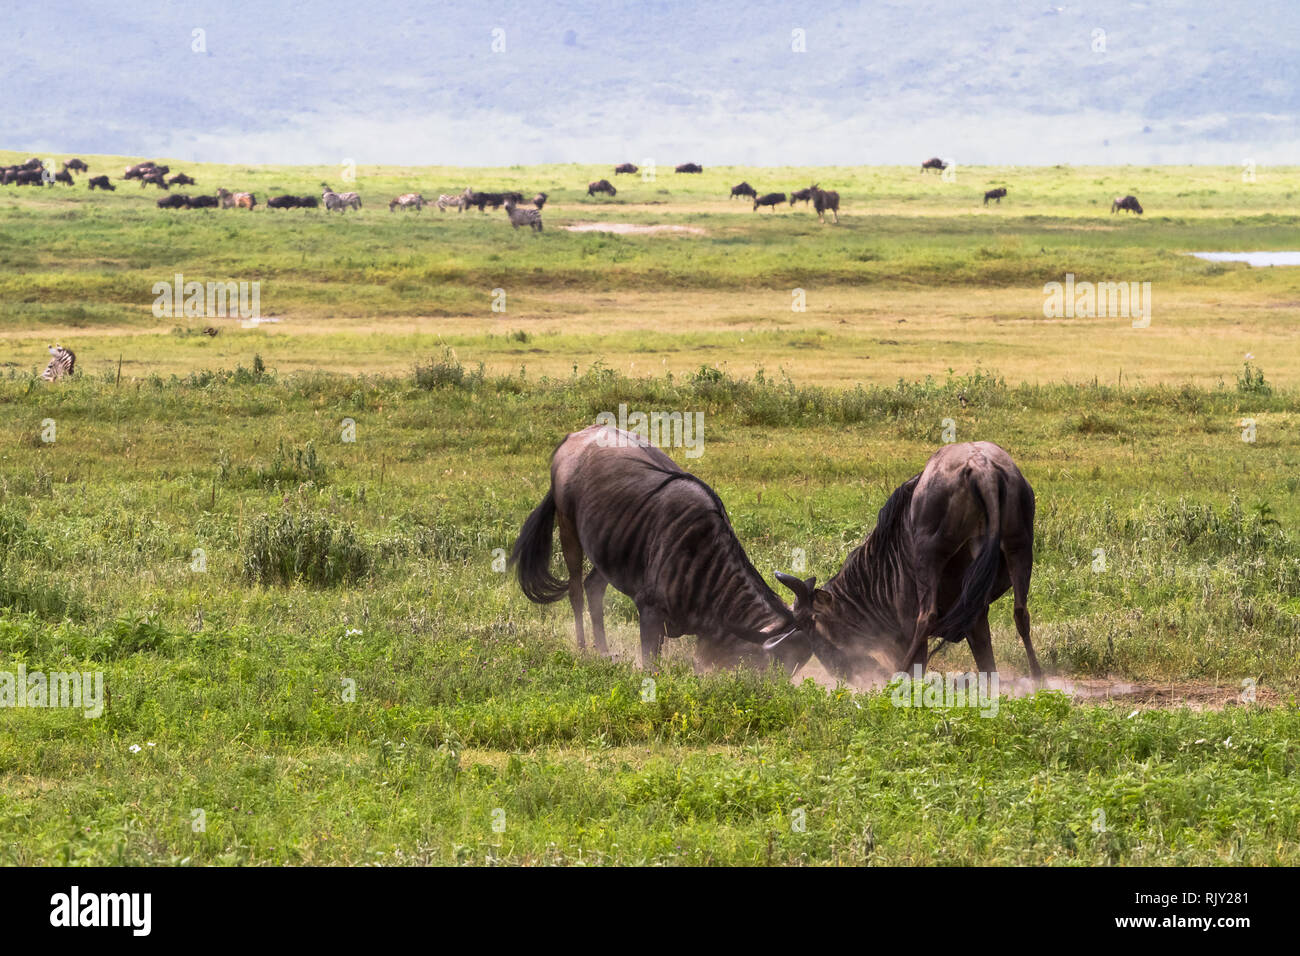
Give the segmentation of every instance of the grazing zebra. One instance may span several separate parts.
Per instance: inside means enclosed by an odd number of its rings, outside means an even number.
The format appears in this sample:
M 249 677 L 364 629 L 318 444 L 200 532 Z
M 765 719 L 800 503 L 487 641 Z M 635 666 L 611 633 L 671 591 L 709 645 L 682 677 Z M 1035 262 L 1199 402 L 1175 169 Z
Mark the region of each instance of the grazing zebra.
M 436 202 L 437 207 L 443 212 L 449 207 L 453 207 L 457 208 L 458 212 L 463 212 L 465 207 L 463 200 L 464 196 L 456 195 L 441 194 Z
M 390 213 L 399 207 L 404 209 L 415 208 L 418 213 L 428 203 L 421 194 L 404 194 L 391 200 L 389 204 Z
M 539 209 L 519 209 L 513 200 L 506 200 L 504 206 L 512 225 L 516 230 L 522 225 L 527 225 L 539 232 L 543 231 L 543 226 Z
M 53 382 L 73 374 L 75 363 L 75 353 L 61 346 L 56 344 L 49 347 L 49 352 L 53 356 L 41 376 L 42 380 Z

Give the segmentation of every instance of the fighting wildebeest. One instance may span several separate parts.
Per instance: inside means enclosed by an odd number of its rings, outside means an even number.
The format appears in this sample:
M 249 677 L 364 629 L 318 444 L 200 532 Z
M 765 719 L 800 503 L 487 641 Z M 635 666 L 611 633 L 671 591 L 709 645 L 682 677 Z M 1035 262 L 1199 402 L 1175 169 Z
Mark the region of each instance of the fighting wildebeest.
M 1000 199 L 1007 195 L 1007 187 L 999 187 L 985 192 L 983 205 L 987 205 L 989 200 L 993 199 L 1000 205 Z
M 834 222 L 838 224 L 838 216 L 839 196 L 838 192 L 822 190 L 817 183 L 810 187 L 812 204 L 819 217 L 819 221 L 824 224 L 824 214 L 827 210 L 834 214 Z
M 605 193 L 614 198 L 617 191 L 613 185 L 607 180 L 603 179 L 588 184 L 588 195 L 591 196 L 600 193 Z
M 88 187 L 91 191 L 97 188 L 110 191 L 115 191 L 116 187 L 112 185 L 107 175 L 99 175 L 101 176 L 91 177 L 88 181 Z
M 786 195 L 783 193 L 770 193 L 762 196 L 754 198 L 753 211 L 757 211 L 760 206 L 766 206 L 775 211 L 776 206 L 786 202 Z
M 730 193 L 730 198 L 735 198 L 738 196 L 744 196 L 752 198 L 757 198 L 757 191 L 746 181 L 742 182 L 732 187 Z
M 81 172 L 88 172 L 89 166 L 78 158 L 73 158 L 63 163 L 63 169 Z
M 812 188 L 806 188 L 795 191 L 790 195 L 789 203 L 792 207 L 796 202 L 801 200 L 808 204 L 812 199 Z
M 183 194 L 172 194 L 162 199 L 158 200 L 156 204 L 159 209 L 168 209 L 187 208 L 190 202 L 189 197 Z
M 178 173 L 168 179 L 169 185 L 197 185 L 196 180 L 183 173 Z
M 921 164 L 920 168 L 922 172 L 931 169 L 942 172 L 949 165 L 938 157 L 932 157 Z
M 427 202 L 421 194 L 404 194 L 390 200 L 389 207 L 391 213 L 397 208 L 408 209 L 413 208 L 420 213 Z
M 631 163 L 622 163 L 615 167 L 614 172 L 616 174 L 636 174 L 640 169 L 635 165 Z
M 979 671 L 990 674 L 996 670 L 988 621 L 988 606 L 1010 589 L 1014 596 L 1014 620 L 1035 680 L 1043 675 L 1031 643 L 1027 598 L 1032 569 L 1035 499 L 1032 489 L 1008 454 L 994 443 L 949 444 L 934 454 L 922 471 L 895 490 L 880 511 L 876 526 L 824 588 L 817 588 L 815 577 L 803 581 L 780 573 L 776 577 L 795 593 L 794 619 L 825 667 L 845 679 L 876 664 L 902 671 L 927 664 L 931 637 L 954 643 L 967 639 Z M 782 640 L 779 635 L 766 643 L 773 650 Z
M 792 613 L 753 567 L 735 535 L 721 500 L 705 482 L 684 470 L 641 436 L 598 424 L 567 436 L 551 456 L 551 488 L 525 522 L 511 556 L 524 594 L 535 603 L 552 603 L 568 595 L 574 615 L 578 647 L 584 649 L 583 597 L 589 604 L 596 651 L 607 653 L 603 612 L 604 593 L 609 584 L 633 599 L 638 611 L 643 666 L 658 658 L 663 639 L 697 634 L 697 658 L 703 662 L 768 661 L 760 645 L 773 642 L 775 658 L 792 672 L 810 657 L 807 640 L 795 630 Z M 567 583 L 551 573 L 553 529 L 558 520 L 562 555 L 570 573 Z M 591 560 L 593 570 L 583 581 L 583 557 Z
M 703 167 L 696 163 L 684 163 L 675 167 L 675 173 L 703 173 Z
M 1113 200 L 1111 210 L 1112 214 L 1120 210 L 1133 212 L 1140 215 L 1143 214 L 1143 210 L 1136 197 L 1130 195 L 1122 197 L 1117 197 Z
M 544 231 L 539 209 L 525 209 L 519 208 L 513 199 L 507 199 L 504 206 L 513 228 L 517 230 L 522 225 L 526 225 L 538 232 Z

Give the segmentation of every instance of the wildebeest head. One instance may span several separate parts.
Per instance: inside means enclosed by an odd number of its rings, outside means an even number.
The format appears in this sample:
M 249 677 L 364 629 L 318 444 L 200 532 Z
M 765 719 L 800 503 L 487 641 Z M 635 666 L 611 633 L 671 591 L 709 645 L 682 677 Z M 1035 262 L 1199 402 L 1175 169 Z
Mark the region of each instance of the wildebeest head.
M 791 639 L 808 647 L 831 672 L 844 677 L 849 676 L 857 669 L 847 654 L 831 640 L 829 622 L 834 616 L 834 596 L 828 591 L 817 588 L 815 576 L 802 580 L 792 575 L 776 572 L 776 579 L 795 594 L 793 609 L 795 631 L 772 638 L 763 644 L 764 649 L 775 656 L 780 656 L 783 645 Z

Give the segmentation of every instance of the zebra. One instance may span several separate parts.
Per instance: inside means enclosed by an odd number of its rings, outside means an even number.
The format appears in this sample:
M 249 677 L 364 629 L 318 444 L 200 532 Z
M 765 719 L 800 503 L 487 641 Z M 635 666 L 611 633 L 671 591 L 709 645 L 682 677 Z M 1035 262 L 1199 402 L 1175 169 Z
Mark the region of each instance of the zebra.
M 457 195 L 441 194 L 436 202 L 437 207 L 443 212 L 450 207 L 455 207 L 459 211 L 463 212 L 465 207 L 462 195 Z
M 360 196 L 355 192 L 335 193 L 329 185 L 322 182 L 323 189 L 322 200 L 325 204 L 327 211 L 336 210 L 345 211 L 349 208 L 360 210 L 361 206 Z
M 539 209 L 519 209 L 512 199 L 506 201 L 504 206 L 513 227 L 517 229 L 522 225 L 527 225 L 539 232 L 543 231 L 543 226 Z
M 75 363 L 75 354 L 70 350 L 56 344 L 49 347 L 49 352 L 53 356 L 41 376 L 42 380 L 53 382 L 73 374 Z
M 414 208 L 419 213 L 427 202 L 421 194 L 404 194 L 391 200 L 389 204 L 390 213 L 399 207 L 405 210 L 409 208 Z

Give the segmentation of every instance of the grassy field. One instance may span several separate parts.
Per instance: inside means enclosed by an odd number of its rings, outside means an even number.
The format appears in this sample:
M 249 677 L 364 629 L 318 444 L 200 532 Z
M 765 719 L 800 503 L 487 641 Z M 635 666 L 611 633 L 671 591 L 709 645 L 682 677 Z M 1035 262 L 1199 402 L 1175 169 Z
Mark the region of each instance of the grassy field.
M 103 671 L 109 702 L 97 720 L 66 709 L 0 711 L 0 863 L 486 863 L 1135 864 L 1300 863 L 1300 362 L 1296 347 L 1297 270 L 1214 265 L 1181 255 L 1188 250 L 1297 249 L 1296 169 L 1261 169 L 1251 185 L 1234 169 L 960 169 L 954 184 L 907 169 L 725 170 L 623 183 L 615 200 L 586 200 L 582 186 L 609 168 L 358 170 L 362 213 L 159 211 L 154 190 L 0 189 L 0 330 L 7 361 L 0 396 L 0 671 Z M 649 701 L 636 659 L 634 607 L 611 593 L 612 661 L 575 653 L 568 607 L 533 607 L 501 569 L 500 556 L 547 487 L 547 457 L 560 437 L 626 402 L 631 409 L 703 411 L 705 454 L 677 460 L 717 488 L 755 565 L 769 576 L 805 551 L 809 573 L 827 578 L 868 530 L 890 490 L 924 465 L 950 418 L 958 440 L 993 439 L 1012 452 L 1037 492 L 1034 641 L 1057 686 L 1110 689 L 1113 702 L 1053 691 L 1004 701 L 991 720 L 973 710 L 896 708 L 888 695 L 750 673 L 694 674 L 688 640 L 674 642 Z M 552 192 L 541 237 L 510 230 L 503 214 L 388 214 L 391 194 L 455 192 L 467 184 Z M 173 276 L 261 282 L 262 327 L 206 317 L 154 318 L 152 285 Z M 1153 319 L 1044 319 L 1042 285 L 1070 271 L 1095 281 L 1152 281 Z M 724 197 L 741 177 L 766 190 L 821 182 L 843 193 L 842 224 L 822 227 L 804 208 L 760 215 Z M 238 169 L 174 163 L 208 187 L 307 192 L 338 169 Z M 1026 666 L 1004 601 L 993 609 L 995 652 L 1007 682 Z M 597 222 L 698 226 L 704 235 L 567 233 L 562 225 Z M 77 350 L 79 375 L 52 386 L 35 379 L 51 340 Z M 1143 200 L 1142 221 L 1109 216 L 1109 197 L 1133 191 Z M 1002 208 L 979 205 L 984 188 L 1008 183 Z M 973 666 L 964 646 L 939 659 L 946 671 Z M 126 166 L 126 158 L 86 157 L 95 173 Z M 791 312 L 791 289 L 807 289 L 808 312 Z M 507 312 L 490 311 L 495 288 L 507 290 Z

